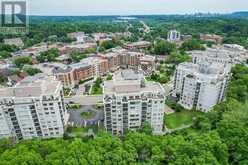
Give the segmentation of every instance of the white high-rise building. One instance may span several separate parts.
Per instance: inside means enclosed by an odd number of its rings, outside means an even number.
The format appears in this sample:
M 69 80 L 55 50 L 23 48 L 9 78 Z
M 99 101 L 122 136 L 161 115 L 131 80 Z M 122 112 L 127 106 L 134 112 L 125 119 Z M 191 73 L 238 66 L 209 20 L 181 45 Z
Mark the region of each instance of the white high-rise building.
M 181 36 L 180 32 L 179 32 L 175 30 L 172 30 L 168 32 L 168 35 L 167 40 L 172 42 L 176 41 L 180 41 L 181 40 Z
M 200 63 L 203 61 L 205 61 L 211 63 L 220 63 L 225 65 L 229 64 L 236 65 L 234 64 L 239 64 L 245 62 L 248 58 L 248 51 L 241 46 L 233 44 L 226 44 L 219 46 L 214 46 L 211 48 L 207 48 L 207 49 L 203 51 L 195 50 L 187 52 L 191 55 L 194 64 Z
M 181 105 L 187 109 L 194 109 L 206 112 L 210 111 L 216 104 L 224 100 L 225 96 L 226 90 L 230 76 L 231 65 L 224 65 L 217 63 L 212 63 L 202 62 L 198 64 L 190 63 L 185 62 L 179 65 L 176 70 L 174 84 L 174 95 L 178 97 Z
M 64 126 L 66 125 L 69 115 L 68 117 L 67 111 L 64 104 L 62 86 L 61 82 L 57 81 L 52 78 L 45 77 L 41 73 L 33 77 L 28 77 L 22 81 L 14 87 L 10 88 L 4 88 L 0 89 L 0 138 L 14 137 L 19 140 L 24 139 L 41 138 L 62 137 L 64 133 Z
M 165 96 L 163 87 L 158 83 L 145 82 L 142 74 L 138 74 L 131 70 L 122 70 L 115 74 L 113 81 L 106 81 L 104 85 L 104 104 L 105 122 L 105 126 L 107 130 L 113 134 L 118 135 L 123 135 L 125 132 L 125 130 L 137 130 L 141 128 L 142 124 L 146 122 L 150 123 L 154 134 L 161 134 L 163 129 L 163 123 L 165 104 Z

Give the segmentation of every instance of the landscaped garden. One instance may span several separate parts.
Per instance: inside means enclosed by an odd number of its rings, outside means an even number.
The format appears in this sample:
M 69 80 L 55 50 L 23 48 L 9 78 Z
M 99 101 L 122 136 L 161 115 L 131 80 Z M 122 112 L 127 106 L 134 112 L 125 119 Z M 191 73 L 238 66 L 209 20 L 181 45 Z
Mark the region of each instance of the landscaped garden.
M 82 106 L 79 104 L 72 104 L 68 106 L 69 109 L 76 110 L 80 109 Z
M 178 128 L 185 125 L 189 125 L 193 123 L 194 118 L 203 113 L 201 112 L 186 110 L 185 110 L 183 111 L 174 113 L 169 115 L 165 115 L 165 119 L 164 122 L 167 128 L 172 129 Z
M 91 95 L 99 95 L 103 94 L 103 90 L 101 85 L 102 83 L 102 79 L 101 78 L 97 78 L 96 82 L 95 80 L 93 87 L 92 85 Z
M 96 113 L 97 112 L 91 111 L 86 111 L 88 112 L 83 112 L 80 114 L 82 118 L 86 119 L 90 119 L 94 117 L 95 117 Z

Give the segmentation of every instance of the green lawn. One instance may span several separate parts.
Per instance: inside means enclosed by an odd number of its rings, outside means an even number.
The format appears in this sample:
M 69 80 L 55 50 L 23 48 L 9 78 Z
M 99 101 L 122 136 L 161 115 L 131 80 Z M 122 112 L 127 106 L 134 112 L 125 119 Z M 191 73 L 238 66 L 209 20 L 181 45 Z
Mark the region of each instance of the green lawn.
M 96 114 L 96 112 L 92 111 L 90 112 L 83 112 L 81 113 L 81 117 L 85 119 L 89 119 L 93 118 Z
M 102 83 L 102 79 L 101 78 L 97 78 L 97 80 L 95 81 L 93 86 L 92 87 L 91 95 L 99 95 L 103 94 L 103 90 L 101 85 Z
M 174 129 L 184 125 L 188 125 L 193 123 L 193 118 L 203 113 L 194 111 L 186 110 L 184 111 L 175 113 L 169 115 L 165 115 L 165 123 L 166 127 L 170 129 Z
M 92 88 L 91 95 L 99 95 L 103 94 L 103 90 L 102 87 L 98 87 L 94 86 Z
M 100 127 L 100 128 L 97 126 L 88 126 L 86 127 L 71 127 L 67 128 L 67 133 L 68 133 L 76 137 L 81 137 L 85 135 L 85 133 L 87 133 L 89 129 L 92 129 L 94 133 L 96 133 L 97 135 L 98 131 L 103 130 L 105 129 L 103 128 Z

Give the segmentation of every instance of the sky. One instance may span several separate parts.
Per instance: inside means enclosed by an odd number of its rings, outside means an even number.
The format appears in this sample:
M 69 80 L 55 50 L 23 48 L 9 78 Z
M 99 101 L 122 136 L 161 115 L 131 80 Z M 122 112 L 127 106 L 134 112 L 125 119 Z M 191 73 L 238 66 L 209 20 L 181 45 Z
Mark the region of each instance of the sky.
M 51 15 L 55 16 L 60 15 L 66 16 L 67 15 L 73 16 L 90 15 L 138 15 L 161 14 L 188 14 L 200 12 L 207 13 L 207 12 L 216 13 L 230 13 L 236 11 L 248 11 L 248 0 L 29 0 L 29 15 Z

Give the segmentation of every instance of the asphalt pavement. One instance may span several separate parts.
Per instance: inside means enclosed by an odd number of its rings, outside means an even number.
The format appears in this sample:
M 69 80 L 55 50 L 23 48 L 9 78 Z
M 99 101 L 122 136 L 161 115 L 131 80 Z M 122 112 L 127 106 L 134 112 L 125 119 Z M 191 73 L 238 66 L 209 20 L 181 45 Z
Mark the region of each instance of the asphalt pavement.
M 97 109 L 93 106 L 83 106 L 79 109 L 75 110 L 68 110 L 68 111 L 70 115 L 69 119 L 69 123 L 73 126 L 81 127 L 91 125 L 96 125 L 100 122 L 103 121 L 104 117 L 103 109 Z M 95 116 L 89 119 L 84 119 L 81 115 L 82 112 L 91 112 L 89 111 L 95 112 Z
M 72 103 L 70 102 L 76 103 L 82 105 L 96 105 L 98 103 L 103 101 L 103 97 L 102 95 L 90 96 L 82 96 L 84 95 L 80 96 L 76 95 L 77 96 L 66 97 L 65 99 L 65 103 Z

